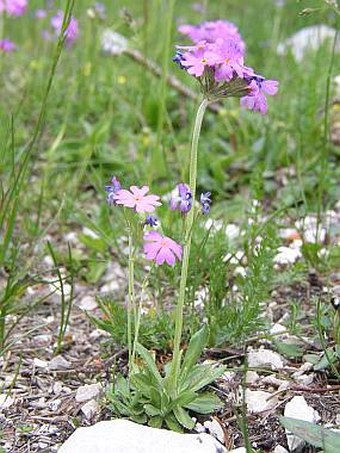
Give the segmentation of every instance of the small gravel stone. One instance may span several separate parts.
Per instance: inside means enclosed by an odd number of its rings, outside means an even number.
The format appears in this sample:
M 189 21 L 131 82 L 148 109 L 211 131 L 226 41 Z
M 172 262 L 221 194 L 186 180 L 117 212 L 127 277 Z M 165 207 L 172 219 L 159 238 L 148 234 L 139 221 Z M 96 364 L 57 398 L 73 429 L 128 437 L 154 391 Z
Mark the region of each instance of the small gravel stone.
M 75 398 L 77 402 L 83 402 L 88 401 L 99 396 L 99 395 L 101 391 L 101 386 L 98 384 L 86 384 L 78 388 Z

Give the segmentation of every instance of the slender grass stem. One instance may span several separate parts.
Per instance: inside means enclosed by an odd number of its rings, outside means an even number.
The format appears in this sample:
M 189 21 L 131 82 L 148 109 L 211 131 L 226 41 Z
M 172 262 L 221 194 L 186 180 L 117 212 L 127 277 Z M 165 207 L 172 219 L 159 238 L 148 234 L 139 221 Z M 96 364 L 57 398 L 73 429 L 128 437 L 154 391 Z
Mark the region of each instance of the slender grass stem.
M 180 359 L 181 355 L 180 351 L 180 347 L 183 325 L 183 314 L 189 265 L 190 253 L 195 210 L 191 209 L 186 217 L 185 226 L 185 241 L 183 251 L 183 255 L 178 302 L 176 309 L 173 357 L 171 377 L 172 381 L 173 389 L 176 389 L 180 364 Z M 199 138 L 204 115 L 204 114 L 209 102 L 207 99 L 203 99 L 198 108 L 193 130 L 191 148 L 190 154 L 189 183 L 192 194 L 192 198 L 195 199 L 197 180 L 197 168 L 198 146 Z

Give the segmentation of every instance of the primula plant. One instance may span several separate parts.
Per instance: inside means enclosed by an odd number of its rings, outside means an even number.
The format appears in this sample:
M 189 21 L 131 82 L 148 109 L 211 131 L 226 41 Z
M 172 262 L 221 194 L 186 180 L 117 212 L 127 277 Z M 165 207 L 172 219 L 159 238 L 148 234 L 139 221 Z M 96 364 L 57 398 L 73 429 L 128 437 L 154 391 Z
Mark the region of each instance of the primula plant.
M 267 80 L 245 64 L 245 45 L 236 26 L 228 21 L 220 21 L 206 22 L 198 26 L 184 25 L 178 29 L 193 42 L 189 46 L 178 46 L 174 60 L 179 66 L 198 81 L 201 87 L 203 98 L 198 108 L 193 130 L 189 160 L 189 181 L 180 183 L 175 188 L 169 207 L 172 211 L 179 211 L 184 218 L 184 228 L 182 237 L 174 239 L 166 236 L 159 230 L 154 229 L 158 224 L 158 219 L 152 215 L 157 207 L 161 205 L 160 196 L 148 194 L 149 186 L 123 188 L 115 176 L 110 185 L 106 187 L 108 203 L 116 208 L 123 207 L 129 241 L 129 297 L 127 319 L 127 330 L 129 357 L 129 375 L 127 381 L 120 377 L 110 396 L 113 411 L 121 416 L 125 416 L 160 427 L 165 423 L 170 429 L 192 428 L 194 423 L 187 411 L 191 411 L 206 414 L 218 409 L 221 403 L 215 395 L 208 393 L 199 395 L 199 391 L 224 373 L 224 367 L 196 364 L 208 338 L 207 326 L 203 326 L 191 339 L 184 358 L 180 347 L 183 333 L 183 321 L 193 228 L 199 216 L 209 214 L 211 202 L 211 192 L 200 194 L 200 203 L 196 203 L 198 142 L 205 111 L 209 103 L 229 97 L 239 98 L 242 107 L 265 114 L 268 110 L 266 95 L 275 95 L 278 89 L 278 81 Z M 146 260 L 153 262 L 155 266 L 167 265 L 174 266 L 181 260 L 181 272 L 176 310 L 172 360 L 165 366 L 163 371 L 159 371 L 151 354 L 138 341 L 141 311 L 136 302 L 134 279 L 134 264 L 141 241 Z M 147 284 L 147 275 L 142 285 L 142 292 Z M 143 362 L 135 360 L 138 353 Z

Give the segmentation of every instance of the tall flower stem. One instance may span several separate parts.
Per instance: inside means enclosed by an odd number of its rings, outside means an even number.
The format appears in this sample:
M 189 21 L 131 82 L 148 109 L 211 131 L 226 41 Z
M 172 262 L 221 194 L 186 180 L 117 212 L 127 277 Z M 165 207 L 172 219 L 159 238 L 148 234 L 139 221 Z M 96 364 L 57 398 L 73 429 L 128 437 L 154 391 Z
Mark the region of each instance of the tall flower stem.
M 176 309 L 173 357 L 171 375 L 171 381 L 172 387 L 175 391 L 177 387 L 178 375 L 180 367 L 181 355 L 180 347 L 183 325 L 183 314 L 187 281 L 189 265 L 190 253 L 195 211 L 193 207 L 186 216 L 184 231 L 185 231 L 185 240 L 183 250 L 183 254 L 178 301 Z M 194 125 L 192 136 L 190 155 L 189 179 L 189 183 L 192 194 L 192 199 L 195 199 L 197 180 L 197 168 L 198 146 L 199 138 L 204 115 L 206 109 L 209 102 L 205 97 L 201 102 L 198 108 Z
M 129 225 L 128 244 L 129 251 L 128 266 L 128 299 L 127 322 L 127 336 L 128 350 L 129 374 L 131 374 L 132 369 L 133 365 L 132 361 L 132 321 L 131 323 L 132 310 L 135 306 L 134 280 L 134 262 L 135 258 L 134 256 L 133 235 L 131 225 Z

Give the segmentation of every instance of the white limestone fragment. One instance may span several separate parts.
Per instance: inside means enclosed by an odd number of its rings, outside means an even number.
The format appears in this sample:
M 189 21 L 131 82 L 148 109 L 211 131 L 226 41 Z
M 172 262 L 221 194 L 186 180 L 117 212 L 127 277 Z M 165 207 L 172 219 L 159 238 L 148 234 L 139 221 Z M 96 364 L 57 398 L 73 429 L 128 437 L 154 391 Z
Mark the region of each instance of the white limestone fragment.
M 129 453 L 210 453 L 227 453 L 225 448 L 213 437 L 205 433 L 199 434 L 181 434 L 167 430 L 153 428 L 141 425 L 125 420 L 118 419 L 110 421 L 103 421 L 89 427 L 78 428 L 62 446 L 58 453 L 116 453 L 120 452 Z
M 286 405 L 284 411 L 284 416 L 287 417 L 299 420 L 308 421 L 306 422 L 316 423 L 320 420 L 320 416 L 316 410 L 309 406 L 303 396 L 294 396 Z M 290 432 L 286 428 L 286 434 L 289 451 L 293 451 L 300 448 L 304 445 L 305 441 L 299 437 Z

